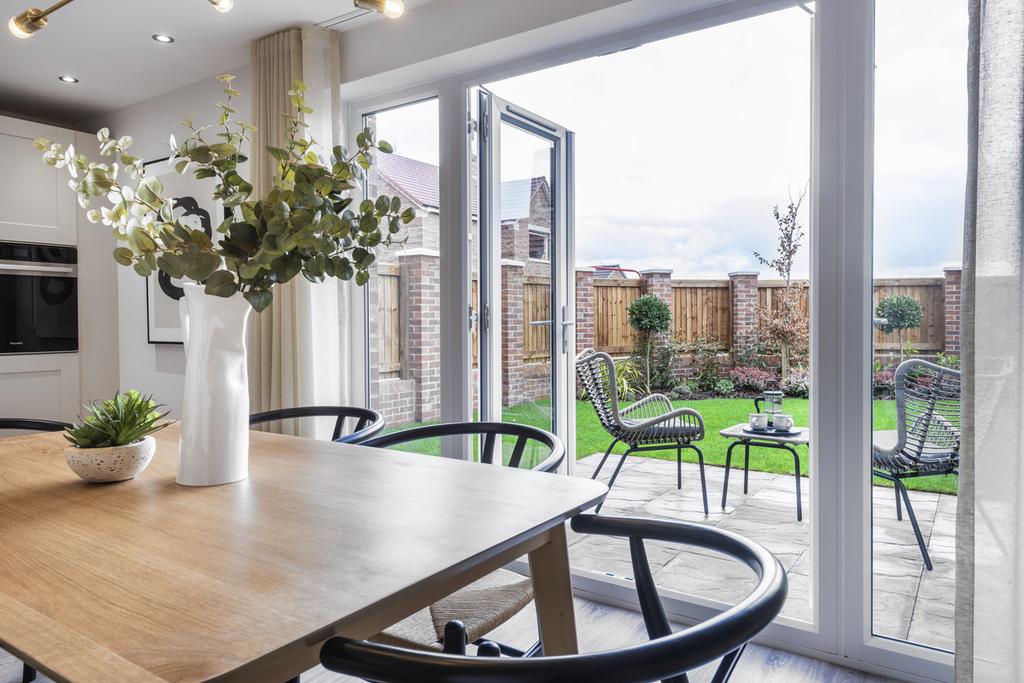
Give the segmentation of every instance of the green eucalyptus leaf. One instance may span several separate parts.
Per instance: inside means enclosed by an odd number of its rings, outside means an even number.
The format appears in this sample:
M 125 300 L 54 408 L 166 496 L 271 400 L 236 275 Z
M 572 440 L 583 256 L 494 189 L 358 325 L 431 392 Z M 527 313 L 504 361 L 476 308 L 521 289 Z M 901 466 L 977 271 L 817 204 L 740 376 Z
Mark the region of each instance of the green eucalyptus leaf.
M 158 267 L 172 277 L 177 278 L 183 277 L 185 273 L 185 263 L 181 256 L 170 252 L 165 252 L 158 257 L 156 262 Z
M 234 274 L 227 270 L 217 270 L 210 275 L 206 281 L 205 292 L 207 294 L 226 298 L 231 296 L 237 291 L 237 287 Z
M 119 264 L 123 266 L 128 266 L 132 265 L 134 254 L 132 250 L 126 247 L 119 247 L 113 250 L 113 254 L 114 260 Z
M 261 312 L 267 308 L 272 302 L 273 297 L 271 291 L 267 290 L 257 290 L 244 292 L 243 296 L 250 304 L 256 312 Z

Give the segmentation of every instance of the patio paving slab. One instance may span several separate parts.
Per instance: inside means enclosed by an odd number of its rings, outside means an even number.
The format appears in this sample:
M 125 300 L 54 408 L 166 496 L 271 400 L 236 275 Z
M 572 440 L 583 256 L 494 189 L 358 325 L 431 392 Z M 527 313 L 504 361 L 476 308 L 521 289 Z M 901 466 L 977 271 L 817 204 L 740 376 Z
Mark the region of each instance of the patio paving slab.
M 787 571 L 790 591 L 783 616 L 808 621 L 813 613 L 811 604 L 810 479 L 800 479 L 804 521 L 797 520 L 794 475 L 750 471 L 748 493 L 744 495 L 742 469 L 731 469 L 727 508 L 720 508 L 725 468 L 705 465 L 710 515 L 704 516 L 698 464 L 683 463 L 682 489 L 676 488 L 676 461 L 632 456 L 628 457 L 600 513 L 661 518 L 720 526 L 763 544 L 777 556 Z M 934 571 L 925 570 L 909 519 L 896 520 L 894 490 L 877 486 L 873 488 L 873 620 L 875 634 L 944 649 L 952 649 L 955 554 L 956 496 L 917 491 L 909 493 L 934 565 Z M 713 552 L 648 541 L 648 554 L 657 584 L 663 588 L 729 603 L 743 598 L 755 582 L 750 570 Z M 618 539 L 584 537 L 570 532 L 570 560 L 575 567 L 632 578 L 632 568 L 627 544 Z M 577 460 L 575 476 L 590 477 L 600 460 L 600 453 Z M 612 455 L 598 477 L 607 482 L 619 459 Z

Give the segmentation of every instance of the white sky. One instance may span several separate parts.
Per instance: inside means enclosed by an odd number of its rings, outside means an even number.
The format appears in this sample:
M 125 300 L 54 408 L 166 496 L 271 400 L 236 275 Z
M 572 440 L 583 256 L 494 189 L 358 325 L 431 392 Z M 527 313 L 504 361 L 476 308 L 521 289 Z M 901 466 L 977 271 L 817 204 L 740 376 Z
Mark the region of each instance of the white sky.
M 581 266 L 615 262 L 631 268 L 673 268 L 676 277 L 724 277 L 729 271 L 758 269 L 751 252 L 773 253 L 776 233 L 771 208 L 800 192 L 809 180 L 810 16 L 798 7 L 538 72 L 487 85 L 498 95 L 576 132 L 577 261 Z M 960 262 L 966 151 L 966 0 L 881 0 L 877 3 L 876 74 L 875 276 L 940 275 L 942 267 Z M 378 115 L 378 132 L 401 154 L 437 164 L 438 149 L 436 100 Z M 546 163 L 536 145 L 503 144 L 503 177 L 509 180 L 542 173 Z M 806 246 L 794 274 L 807 276 Z

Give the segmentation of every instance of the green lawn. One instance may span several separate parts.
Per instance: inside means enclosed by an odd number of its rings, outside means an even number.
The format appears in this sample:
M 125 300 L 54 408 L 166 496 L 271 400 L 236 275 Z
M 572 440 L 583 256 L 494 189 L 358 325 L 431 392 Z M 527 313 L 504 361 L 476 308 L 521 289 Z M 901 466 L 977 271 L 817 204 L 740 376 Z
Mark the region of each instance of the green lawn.
M 706 438 L 699 444 L 707 464 L 724 466 L 729 440 L 717 434 L 720 429 L 746 421 L 752 409 L 752 400 L 747 398 L 711 399 L 673 402 L 674 407 L 691 407 L 700 412 L 705 422 Z M 604 452 L 611 440 L 600 424 L 589 402 L 576 401 L 576 453 L 578 458 Z M 751 450 L 750 469 L 775 473 L 793 473 L 792 455 L 785 451 L 755 448 Z M 549 428 L 547 401 L 505 408 L 503 416 L 505 420 Z M 956 476 L 950 475 L 906 481 L 908 488 L 927 491 L 956 494 Z M 894 400 L 878 400 L 873 403 L 874 430 L 896 430 Z M 808 423 L 808 399 L 785 399 L 785 410 L 794 416 L 796 423 L 804 425 Z M 635 457 L 651 457 L 674 460 L 676 456 L 672 449 L 663 452 L 645 453 Z M 809 464 L 806 447 L 796 447 L 801 456 L 802 473 L 806 476 Z M 742 467 L 742 454 L 739 448 L 733 450 L 733 468 Z M 683 457 L 688 462 L 696 462 L 696 454 L 689 450 L 684 450 Z M 625 446 L 618 444 L 612 453 L 623 453 Z M 888 485 L 885 481 L 876 478 L 875 484 Z

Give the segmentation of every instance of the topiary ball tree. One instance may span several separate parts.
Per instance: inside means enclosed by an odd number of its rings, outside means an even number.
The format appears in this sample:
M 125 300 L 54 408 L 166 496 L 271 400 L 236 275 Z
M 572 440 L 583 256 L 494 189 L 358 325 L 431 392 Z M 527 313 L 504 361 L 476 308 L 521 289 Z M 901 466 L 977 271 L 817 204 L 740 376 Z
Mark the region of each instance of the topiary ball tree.
M 628 311 L 630 325 L 639 333 L 638 337 L 645 363 L 646 384 L 649 392 L 651 381 L 650 377 L 651 355 L 655 335 L 669 331 L 671 324 L 671 311 L 667 303 L 653 295 L 642 295 L 634 300 L 630 305 Z
M 923 318 L 923 307 L 914 297 L 903 295 L 893 295 L 881 299 L 876 308 L 875 314 L 878 319 L 877 327 L 887 334 L 897 333 L 899 341 L 901 363 L 904 358 L 904 336 L 905 330 L 919 327 Z

